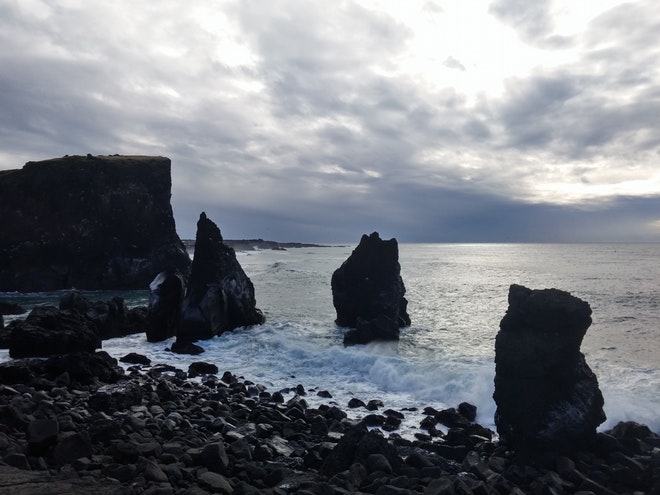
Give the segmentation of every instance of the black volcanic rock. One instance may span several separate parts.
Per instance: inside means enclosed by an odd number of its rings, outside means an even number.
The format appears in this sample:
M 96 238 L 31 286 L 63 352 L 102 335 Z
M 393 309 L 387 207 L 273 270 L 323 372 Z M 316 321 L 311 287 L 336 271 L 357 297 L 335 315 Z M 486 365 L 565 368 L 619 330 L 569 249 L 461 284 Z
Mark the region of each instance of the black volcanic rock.
M 0 301 L 0 316 L 5 315 L 14 315 L 23 314 L 27 311 L 22 307 L 15 303 Z
M 116 296 L 107 301 L 99 301 L 93 302 L 78 290 L 68 290 L 60 298 L 59 307 L 60 311 L 75 311 L 84 317 L 89 327 L 93 329 L 101 340 L 125 336 L 135 333 L 140 333 L 144 331 L 144 316 L 134 310 L 128 309 L 123 298 Z
M 73 352 L 95 352 L 96 349 L 101 348 L 101 340 L 84 316 L 76 311 L 60 310 L 53 306 L 38 306 L 33 309 L 25 320 L 12 322 L 9 346 L 9 353 L 12 358 L 35 357 L 45 357 Z
M 183 299 L 185 286 L 183 278 L 179 272 L 160 272 L 150 284 L 150 292 L 146 330 L 146 334 L 148 342 L 154 342 L 161 341 L 176 335 L 179 325 L 181 310 L 181 304 Z
M 350 493 L 401 494 L 559 494 L 563 493 L 632 494 L 657 494 L 660 483 L 657 449 L 660 437 L 643 424 L 619 423 L 613 430 L 597 434 L 596 451 L 581 450 L 542 460 L 516 457 L 485 428 L 475 424 L 451 428 L 441 439 L 419 434 L 417 440 L 407 440 L 398 435 L 384 435 L 396 410 L 351 421 L 336 405 L 322 404 L 315 408 L 296 395 L 285 404 L 281 392 L 268 393 L 266 388 L 225 371 L 221 379 L 198 379 L 170 365 L 158 364 L 145 371 L 133 368 L 127 375 L 114 359 L 102 352 L 80 353 L 46 359 L 23 359 L 0 363 L 0 493 L 23 494 L 205 494 L 209 492 L 243 494 L 345 494 Z M 217 371 L 211 365 L 200 363 L 204 373 Z M 284 393 L 305 390 L 301 383 Z
M 93 302 L 78 290 L 71 290 L 63 293 L 60 299 L 59 308 L 52 306 L 36 306 L 24 320 L 13 320 L 0 335 L 0 348 L 9 348 L 11 357 L 42 357 L 80 351 L 91 352 L 100 347 L 103 340 L 144 332 L 146 325 L 146 308 L 137 308 L 127 309 L 123 298 L 115 297 L 105 302 L 99 301 Z
M 366 344 L 373 341 L 387 341 L 399 339 L 399 324 L 390 318 L 381 314 L 370 320 L 365 320 L 359 317 L 355 328 L 348 331 L 344 337 L 344 343 L 348 345 L 357 344 Z
M 372 340 L 398 340 L 398 329 L 411 324 L 407 309 L 407 301 L 404 296 L 405 288 L 400 272 L 400 265 L 398 259 L 398 244 L 396 239 L 381 240 L 378 233 L 374 232 L 370 235 L 363 235 L 359 244 L 345 262 L 333 273 L 331 281 L 333 301 L 337 314 L 336 325 L 357 329 L 346 334 L 345 343 L 365 343 Z
M 187 275 L 190 265 L 190 260 L 176 232 L 170 201 L 171 192 L 170 159 L 163 157 L 131 156 L 89 156 L 73 156 L 28 163 L 21 169 L 0 172 L 0 291 L 43 291 L 75 287 L 79 289 L 140 289 L 146 287 L 156 274 L 167 269 L 177 269 Z
M 588 303 L 558 289 L 533 290 L 517 285 L 511 285 L 509 293 L 509 307 L 500 324 L 500 330 L 496 338 L 495 351 L 496 370 L 494 399 L 497 405 L 495 421 L 501 440 L 515 449 L 525 451 L 568 451 L 588 446 L 596 437 L 596 428 L 606 419 L 603 410 L 604 401 L 596 377 L 587 364 L 580 348 L 583 337 L 591 323 L 591 309 Z
M 239 327 L 260 324 L 265 321 L 263 314 L 256 306 L 254 287 L 237 260 L 234 250 L 224 244 L 219 228 L 202 212 L 198 221 L 194 257 L 191 270 L 191 274 L 182 307 L 181 322 L 177 338 L 179 344 L 212 337 Z

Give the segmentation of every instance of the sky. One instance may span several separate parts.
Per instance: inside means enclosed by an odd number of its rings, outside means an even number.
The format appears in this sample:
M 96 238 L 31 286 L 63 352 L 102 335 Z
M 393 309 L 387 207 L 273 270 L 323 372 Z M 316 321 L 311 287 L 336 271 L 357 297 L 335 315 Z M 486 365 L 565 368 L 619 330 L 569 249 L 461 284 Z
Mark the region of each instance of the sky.
M 655 1 L 496 0 L 436 1 L 205 0 L 175 1 L 0 0 L 0 169 L 17 169 L 27 162 L 69 155 L 137 154 L 167 156 L 172 160 L 172 204 L 179 236 L 194 239 L 196 222 L 202 210 L 220 227 L 224 237 L 313 242 L 357 242 L 362 234 L 378 231 L 383 238 L 395 237 L 401 242 L 660 242 L 660 12 Z

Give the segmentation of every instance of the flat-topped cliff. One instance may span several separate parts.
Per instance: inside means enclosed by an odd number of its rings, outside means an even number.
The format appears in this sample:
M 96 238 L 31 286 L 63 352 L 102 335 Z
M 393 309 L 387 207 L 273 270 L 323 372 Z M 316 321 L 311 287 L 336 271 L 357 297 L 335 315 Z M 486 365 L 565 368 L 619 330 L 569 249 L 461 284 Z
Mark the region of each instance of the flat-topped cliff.
M 21 169 L 0 171 L 0 291 L 42 291 L 75 287 L 81 289 L 123 289 L 146 288 L 155 275 L 165 269 L 176 269 L 188 275 L 190 260 L 176 231 L 171 205 L 171 160 L 165 157 L 139 156 L 88 156 L 68 156 L 36 162 L 29 162 Z

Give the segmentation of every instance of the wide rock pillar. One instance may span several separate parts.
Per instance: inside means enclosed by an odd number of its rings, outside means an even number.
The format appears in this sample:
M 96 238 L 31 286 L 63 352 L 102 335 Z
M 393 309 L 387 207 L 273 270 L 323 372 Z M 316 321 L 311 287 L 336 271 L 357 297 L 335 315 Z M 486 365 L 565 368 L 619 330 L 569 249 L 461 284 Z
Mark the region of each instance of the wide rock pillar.
M 501 440 L 516 450 L 564 451 L 586 447 L 595 438 L 597 426 L 606 419 L 603 410 L 604 401 L 595 375 L 587 364 L 580 350 L 581 342 L 591 322 L 591 309 L 588 303 L 566 292 L 555 289 L 534 290 L 518 285 L 511 285 L 508 297 L 509 307 L 500 324 L 500 330 L 496 338 L 495 353 L 496 370 L 494 399 L 497 405 L 495 421 Z
M 187 277 L 190 267 L 190 260 L 176 231 L 171 204 L 171 160 L 165 157 L 111 155 L 107 156 L 69 156 L 36 162 L 29 162 L 21 169 L 0 171 L 0 291 L 36 292 L 75 288 L 85 290 L 116 290 L 143 289 L 161 270 L 178 270 Z
M 176 337 L 179 343 L 211 338 L 216 335 L 239 327 L 260 324 L 265 321 L 264 315 L 256 306 L 254 286 L 240 265 L 232 248 L 224 244 L 219 228 L 202 211 L 197 226 L 195 250 L 188 287 L 182 304 L 181 323 Z
M 359 244 L 345 262 L 333 273 L 331 281 L 333 303 L 337 314 L 336 325 L 353 328 L 345 336 L 344 343 L 366 343 L 373 340 L 396 340 L 399 336 L 399 328 L 411 325 L 410 318 L 407 312 L 407 301 L 404 296 L 406 291 L 400 272 L 400 265 L 398 259 L 398 244 L 396 239 L 382 240 L 376 231 L 370 235 L 363 235 Z

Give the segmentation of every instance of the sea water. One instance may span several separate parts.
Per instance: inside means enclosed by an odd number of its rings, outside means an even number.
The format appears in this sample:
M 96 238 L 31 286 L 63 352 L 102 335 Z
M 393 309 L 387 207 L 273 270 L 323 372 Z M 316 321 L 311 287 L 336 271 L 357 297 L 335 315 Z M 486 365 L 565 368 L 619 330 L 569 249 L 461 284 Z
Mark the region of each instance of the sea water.
M 380 399 L 386 408 L 405 412 L 401 433 L 408 436 L 418 431 L 424 407 L 447 408 L 466 401 L 478 406 L 477 422 L 494 429 L 494 344 L 500 321 L 507 309 L 508 287 L 515 282 L 533 289 L 554 288 L 565 290 L 591 304 L 593 321 L 581 345 L 587 361 L 596 374 L 605 399 L 606 422 L 600 429 L 607 429 L 623 419 L 647 424 L 655 431 L 660 431 L 660 244 L 400 244 L 400 261 L 412 326 L 402 329 L 400 342 L 344 347 L 342 340 L 345 329 L 336 327 L 330 282 L 333 271 L 345 261 L 355 246 L 342 246 L 239 252 L 238 259 L 255 286 L 258 307 L 264 311 L 267 320 L 264 325 L 236 330 L 199 343 L 206 351 L 200 356 L 177 355 L 165 350 L 173 342 L 148 343 L 143 334 L 105 341 L 102 348 L 117 358 L 134 351 L 146 355 L 155 363 L 168 363 L 185 370 L 191 362 L 202 360 L 267 387 L 271 392 L 302 384 L 308 392 L 305 398 L 311 405 L 337 404 L 355 418 L 368 412 L 362 408 L 348 411 L 347 402 L 354 397 L 365 401 Z M 2 293 L 1 297 L 29 307 L 46 302 L 57 303 L 60 293 L 22 295 Z M 147 305 L 148 294 L 145 290 L 121 293 L 129 305 Z M 97 292 L 87 294 L 92 300 L 107 300 L 117 293 Z M 329 391 L 333 398 L 319 398 L 316 391 Z M 0 361 L 9 359 L 7 351 L 0 351 Z

